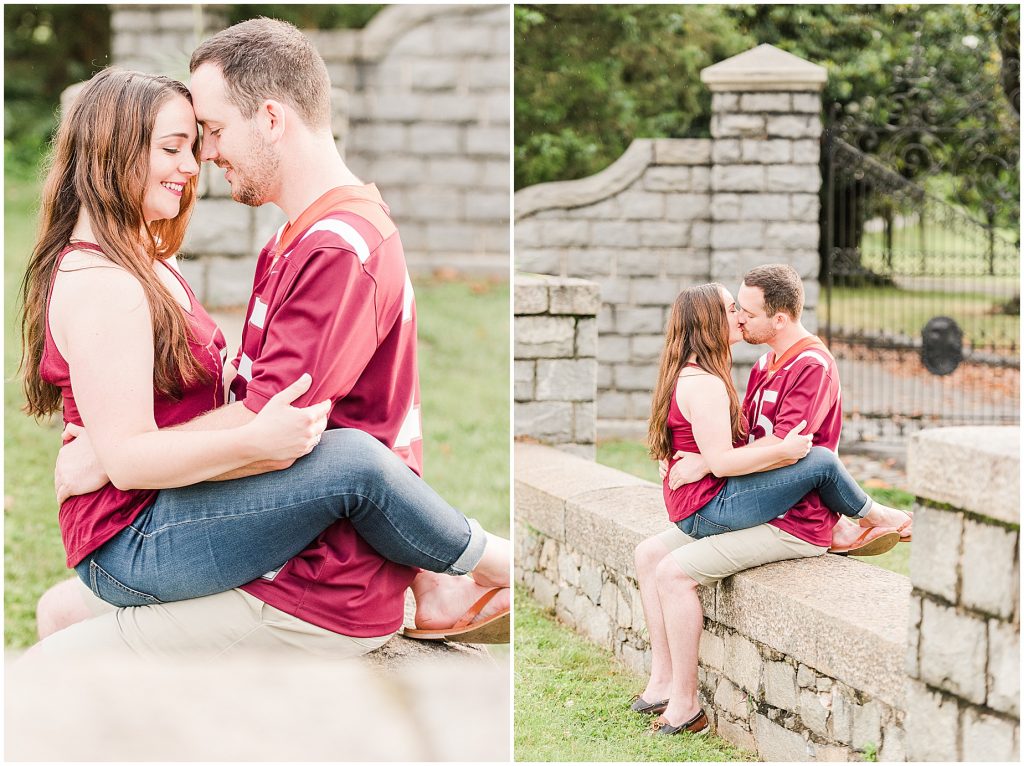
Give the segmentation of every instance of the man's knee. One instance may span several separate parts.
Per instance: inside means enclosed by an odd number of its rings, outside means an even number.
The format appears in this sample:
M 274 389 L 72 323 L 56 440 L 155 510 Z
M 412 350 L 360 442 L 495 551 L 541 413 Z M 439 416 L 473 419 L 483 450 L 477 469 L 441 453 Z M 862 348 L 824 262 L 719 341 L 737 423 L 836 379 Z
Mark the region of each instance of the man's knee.
M 80 591 L 81 587 L 77 578 L 71 578 L 49 588 L 39 599 L 36 609 L 37 632 L 41 640 L 62 629 L 93 616 L 91 609 L 82 599 Z

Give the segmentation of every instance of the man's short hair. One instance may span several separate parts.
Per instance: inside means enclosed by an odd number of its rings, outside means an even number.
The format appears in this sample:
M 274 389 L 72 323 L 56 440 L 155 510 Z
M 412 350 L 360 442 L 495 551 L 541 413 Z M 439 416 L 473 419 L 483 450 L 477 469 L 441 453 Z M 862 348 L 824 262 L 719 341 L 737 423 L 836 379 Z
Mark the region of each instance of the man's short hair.
M 193 53 L 190 62 L 190 72 L 194 73 L 203 63 L 212 63 L 220 67 L 226 84 L 227 97 L 247 118 L 251 118 L 267 98 L 289 104 L 313 129 L 329 129 L 331 124 L 330 91 L 331 85 L 325 63 L 313 44 L 294 26 L 287 22 L 261 17 L 236 24 L 219 32 L 203 42 Z
M 770 317 L 780 312 L 785 312 L 794 320 L 800 317 L 804 302 L 804 292 L 802 280 L 796 270 L 786 264 L 770 264 L 757 267 L 749 271 L 743 278 L 743 282 L 746 286 L 759 288 L 763 294 L 766 314 Z

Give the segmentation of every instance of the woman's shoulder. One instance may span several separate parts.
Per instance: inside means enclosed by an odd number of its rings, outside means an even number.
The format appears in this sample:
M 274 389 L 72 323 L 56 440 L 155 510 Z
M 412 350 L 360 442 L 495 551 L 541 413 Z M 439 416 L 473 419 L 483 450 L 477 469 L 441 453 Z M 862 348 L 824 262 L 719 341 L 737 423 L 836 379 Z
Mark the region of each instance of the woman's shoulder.
M 69 250 L 60 261 L 54 285 L 53 298 L 58 301 L 67 299 L 91 302 L 102 301 L 112 308 L 125 304 L 137 304 L 140 297 L 145 297 L 142 285 L 137 278 L 128 271 L 96 251 L 82 248 Z
M 677 397 L 684 397 L 692 403 L 695 399 L 702 400 L 716 399 L 728 393 L 725 383 L 718 376 L 706 371 L 691 368 L 678 378 L 676 389 Z

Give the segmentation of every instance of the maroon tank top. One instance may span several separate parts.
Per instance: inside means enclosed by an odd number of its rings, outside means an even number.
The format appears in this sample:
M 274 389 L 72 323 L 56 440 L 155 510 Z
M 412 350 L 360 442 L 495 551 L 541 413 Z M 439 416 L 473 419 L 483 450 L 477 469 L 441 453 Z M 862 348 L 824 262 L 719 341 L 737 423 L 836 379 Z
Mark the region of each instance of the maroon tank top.
M 59 521 L 68 567 L 74 567 L 90 553 L 115 536 L 133 521 L 156 497 L 158 490 L 121 490 L 108 483 L 103 487 L 89 494 L 69 497 L 59 508 Z M 189 346 L 191 352 L 211 378 L 208 382 L 195 382 L 183 388 L 181 400 L 177 400 L 154 393 L 154 413 L 157 426 L 163 428 L 186 422 L 222 404 L 224 400 L 223 381 L 223 358 L 226 342 L 220 330 L 196 299 L 191 289 L 175 268 L 161 261 L 162 267 L 169 269 L 185 289 L 192 311 L 185 311 L 191 334 Z M 59 387 L 62 393 L 64 422 L 83 425 L 72 391 L 69 367 L 53 341 L 48 320 L 49 294 L 46 309 L 46 331 L 45 344 L 40 363 L 40 374 L 43 380 Z M 60 255 L 50 285 L 51 294 L 58 267 L 65 255 L 73 249 L 101 251 L 99 247 L 90 243 L 77 242 L 66 247 Z
M 663 482 L 663 494 L 670 521 L 677 522 L 694 514 L 714 498 L 726 483 L 726 479 L 709 474 L 698 481 L 683 485 L 675 490 L 670 490 L 668 473 Z M 678 450 L 690 453 L 699 453 L 699 449 L 693 435 L 692 424 L 682 415 L 674 393 L 671 400 L 667 424 L 671 434 L 671 452 L 673 456 Z M 670 457 L 669 464 L 670 469 L 678 460 Z M 702 368 L 694 364 L 687 364 L 686 367 Z

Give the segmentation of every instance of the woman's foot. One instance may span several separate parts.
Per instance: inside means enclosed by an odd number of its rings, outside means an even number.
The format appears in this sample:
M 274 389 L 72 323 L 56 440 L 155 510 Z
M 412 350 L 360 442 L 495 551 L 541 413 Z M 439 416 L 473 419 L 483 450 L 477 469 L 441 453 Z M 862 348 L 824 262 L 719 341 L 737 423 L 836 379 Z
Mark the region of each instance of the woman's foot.
M 900 535 L 895 527 L 861 527 L 844 517 L 840 517 L 832 532 L 832 539 L 829 552 L 844 555 L 864 556 L 879 555 L 892 549 L 900 541 Z
M 654 698 L 650 702 L 641 695 L 637 695 L 633 699 L 632 703 L 630 707 L 631 711 L 639 714 L 650 715 L 657 715 L 663 713 L 669 703 L 667 698 L 662 699 Z
M 455 625 L 479 599 L 493 588 L 476 583 L 471 577 L 456 577 L 423 571 L 413 580 L 412 587 L 416 603 L 415 624 L 418 629 L 445 629 Z M 511 588 L 503 587 L 487 602 L 471 624 L 482 622 L 509 609 L 511 605 Z
M 471 573 L 472 578 L 480 585 L 490 588 L 495 587 L 508 587 L 511 583 L 511 544 L 508 540 L 486 532 L 487 541 L 483 556 Z
M 870 520 L 872 516 L 871 512 L 864 518 L 860 519 L 859 523 L 860 527 L 879 526 L 888 526 L 895 527 L 900 534 L 900 542 L 908 542 L 912 541 L 913 512 L 889 508 L 876 503 L 875 508 L 883 509 L 883 513 L 879 514 L 880 523 L 874 523 Z
M 651 734 L 658 735 L 671 735 L 683 733 L 700 734 L 706 734 L 711 730 L 708 718 L 700 706 L 688 706 L 693 709 L 688 713 L 678 714 L 670 707 L 652 723 Z

